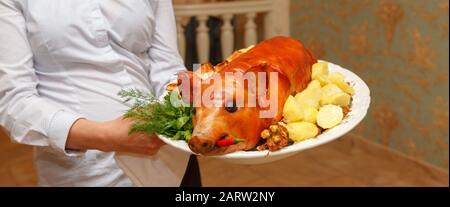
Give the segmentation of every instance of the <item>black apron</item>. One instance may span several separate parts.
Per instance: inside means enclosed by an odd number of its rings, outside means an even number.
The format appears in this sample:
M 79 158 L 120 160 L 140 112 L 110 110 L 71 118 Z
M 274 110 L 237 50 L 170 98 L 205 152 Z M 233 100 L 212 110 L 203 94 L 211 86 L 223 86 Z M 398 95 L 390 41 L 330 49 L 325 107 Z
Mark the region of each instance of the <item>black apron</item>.
M 196 155 L 191 155 L 189 159 L 188 165 L 184 176 L 183 177 L 180 187 L 202 187 L 200 172 L 198 161 Z

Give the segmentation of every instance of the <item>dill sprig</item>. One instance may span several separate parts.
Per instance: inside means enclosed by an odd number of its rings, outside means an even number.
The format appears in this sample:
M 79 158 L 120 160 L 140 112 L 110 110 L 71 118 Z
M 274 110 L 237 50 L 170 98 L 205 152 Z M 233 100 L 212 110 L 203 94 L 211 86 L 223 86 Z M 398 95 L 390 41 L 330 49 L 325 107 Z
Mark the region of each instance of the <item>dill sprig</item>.
M 192 117 L 193 115 L 193 107 L 183 102 L 177 91 L 172 91 L 165 95 L 161 101 L 155 98 L 152 94 L 143 92 L 136 89 L 131 89 L 127 90 L 122 90 L 119 94 L 126 102 L 130 101 L 134 102 L 133 106 L 125 113 L 124 118 L 131 118 L 135 120 L 135 124 L 131 127 L 130 134 L 142 132 L 142 133 L 155 134 L 153 133 L 164 135 L 176 140 L 184 140 L 188 141 L 190 139 L 193 129 Z

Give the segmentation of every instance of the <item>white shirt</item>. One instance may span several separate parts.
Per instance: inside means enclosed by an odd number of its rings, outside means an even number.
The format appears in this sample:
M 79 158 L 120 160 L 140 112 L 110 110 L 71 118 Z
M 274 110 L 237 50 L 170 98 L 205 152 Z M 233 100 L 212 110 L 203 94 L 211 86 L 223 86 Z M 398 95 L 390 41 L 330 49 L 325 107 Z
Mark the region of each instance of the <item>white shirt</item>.
M 134 88 L 151 91 L 161 96 L 167 84 L 178 70 L 185 70 L 182 61 L 177 51 L 173 10 L 171 0 L 0 0 L 0 125 L 6 128 L 13 140 L 18 143 L 36 146 L 35 156 L 40 185 L 49 186 L 129 186 L 133 184 L 114 161 L 114 154 L 91 150 L 84 152 L 73 152 L 64 150 L 69 129 L 77 119 L 82 118 L 97 121 L 111 120 L 121 116 L 129 107 L 117 94 L 121 89 Z M 154 180 L 158 179 L 158 174 L 165 174 L 164 163 L 158 163 Z M 180 158 L 177 167 L 181 169 L 185 168 L 187 158 Z M 156 155 L 152 160 L 158 160 Z

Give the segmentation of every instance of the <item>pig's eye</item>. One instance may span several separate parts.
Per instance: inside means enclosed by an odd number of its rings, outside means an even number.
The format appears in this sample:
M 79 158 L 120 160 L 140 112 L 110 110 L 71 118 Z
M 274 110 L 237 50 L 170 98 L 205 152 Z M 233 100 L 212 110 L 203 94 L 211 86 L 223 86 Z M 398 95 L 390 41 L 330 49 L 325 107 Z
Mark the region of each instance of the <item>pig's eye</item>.
M 228 102 L 225 106 L 225 110 L 230 113 L 233 113 L 237 111 L 238 109 L 235 103 L 231 102 L 229 104 Z

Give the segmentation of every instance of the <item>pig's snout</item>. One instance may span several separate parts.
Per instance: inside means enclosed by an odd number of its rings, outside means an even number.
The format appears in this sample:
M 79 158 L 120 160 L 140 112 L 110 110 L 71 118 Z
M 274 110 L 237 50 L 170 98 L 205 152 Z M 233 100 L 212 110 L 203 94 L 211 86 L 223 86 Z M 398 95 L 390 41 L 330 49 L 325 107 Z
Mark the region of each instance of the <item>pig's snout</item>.
M 191 150 L 195 153 L 200 154 L 206 154 L 211 151 L 215 148 L 215 142 L 212 140 L 204 139 L 200 138 L 197 136 L 193 136 L 189 141 L 189 146 Z

